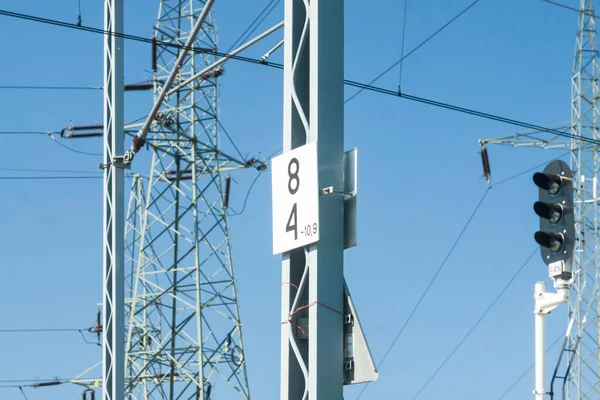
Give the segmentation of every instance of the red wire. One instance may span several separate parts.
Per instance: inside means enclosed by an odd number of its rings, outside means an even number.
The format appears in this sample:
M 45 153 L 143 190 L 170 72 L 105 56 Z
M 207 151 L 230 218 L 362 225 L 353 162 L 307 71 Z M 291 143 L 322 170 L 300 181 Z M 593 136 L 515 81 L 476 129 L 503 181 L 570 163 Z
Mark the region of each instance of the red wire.
M 281 324 L 291 323 L 292 322 L 291 317 L 295 314 L 304 309 L 306 309 L 318 304 L 342 316 L 343 316 L 343 313 L 321 302 L 317 300 L 307 305 L 301 306 L 292 312 L 291 311 L 288 315 L 288 320 L 286 321 L 281 322 Z
M 297 290 L 299 290 L 299 287 L 297 285 L 287 282 L 282 282 L 282 285 L 286 285 L 285 284 L 289 285 L 293 287 Z
M 342 316 L 343 316 L 343 313 L 321 302 L 317 300 L 309 304 L 298 308 L 290 314 L 290 316 L 304 309 L 311 307 L 316 304 L 318 304 Z

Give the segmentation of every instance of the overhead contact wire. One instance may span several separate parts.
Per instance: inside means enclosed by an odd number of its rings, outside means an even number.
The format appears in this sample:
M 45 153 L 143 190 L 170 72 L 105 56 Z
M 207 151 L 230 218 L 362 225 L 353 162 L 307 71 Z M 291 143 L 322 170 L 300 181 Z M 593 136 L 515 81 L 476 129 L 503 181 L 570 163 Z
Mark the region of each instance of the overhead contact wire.
M 401 50 L 400 69 L 399 73 L 399 77 L 398 92 L 401 92 L 402 79 L 403 69 L 404 54 L 405 38 L 406 31 L 407 13 L 407 8 L 408 0 L 405 0 L 404 3 L 403 27 L 402 29 Z
M 363 90 L 368 90 L 377 93 L 389 95 L 453 111 L 475 116 L 529 129 L 533 129 L 559 136 L 584 142 L 596 145 L 600 145 L 600 141 L 585 137 L 572 135 L 556 130 L 521 121 L 462 107 L 425 98 L 398 92 L 346 79 L 343 84 Z M 6 11 L 7 10 L 0 10 L 0 15 L 29 20 L 36 22 L 54 25 L 108 35 L 112 35 L 113 33 L 94 28 L 86 27 L 81 27 L 74 24 Z M 239 56 L 233 56 L 223 53 L 216 52 L 209 49 L 192 48 L 191 51 L 195 51 L 222 56 L 226 56 L 231 59 L 267 66 L 278 69 L 283 69 L 283 65 L 278 63 L 264 62 L 259 59 Z M 129 40 L 135 40 L 152 44 L 152 40 L 137 36 L 121 34 L 113 34 Z M 476 0 L 460 14 L 450 21 L 443 27 L 439 31 L 468 10 L 480 0 Z M 160 42 L 160 45 L 168 46 L 178 48 L 183 48 L 186 46 Z M 411 55 L 417 48 L 405 55 L 404 59 Z
M 471 335 L 500 299 L 524 269 L 529 263 L 535 254 L 540 250 L 536 247 L 526 260 L 513 275 L 508 282 L 502 289 L 478 319 L 438 367 L 434 372 L 421 387 L 417 393 L 411 398 L 414 400 L 424 391 L 448 362 Z
M 488 187 L 479 201 L 450 249 L 447 253 L 444 259 L 418 300 L 396 336 L 380 361 L 377 365 L 378 370 L 385 361 L 406 328 L 419 308 L 422 302 L 435 282 L 441 272 L 469 226 L 473 220 L 474 217 L 486 198 L 490 190 Z M 356 399 L 360 399 L 370 383 L 366 383 L 359 395 Z
M 505 398 L 505 397 L 523 378 L 534 368 L 535 364 L 531 364 L 528 369 L 523 372 L 505 391 L 501 396 L 497 398 L 497 400 L 501 400 Z M 560 342 L 560 340 L 564 338 L 564 334 L 562 334 L 558 336 L 558 338 L 546 349 L 545 353 L 547 353 L 553 348 Z
M 436 31 L 415 47 L 399 60 L 394 63 L 389 67 L 368 83 L 367 86 L 371 85 L 377 81 L 392 70 L 399 64 L 409 57 L 444 30 L 478 3 L 481 0 L 476 0 L 468 6 L 450 20 Z M 365 89 L 363 88 L 344 101 L 345 105 L 346 104 L 360 94 Z

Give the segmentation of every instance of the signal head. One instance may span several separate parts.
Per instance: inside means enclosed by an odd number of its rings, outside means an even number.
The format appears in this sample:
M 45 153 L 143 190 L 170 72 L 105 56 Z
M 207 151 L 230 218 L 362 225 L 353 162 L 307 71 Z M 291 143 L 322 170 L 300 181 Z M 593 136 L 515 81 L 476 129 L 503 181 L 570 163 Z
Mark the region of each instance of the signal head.
M 573 172 L 563 160 L 554 160 L 547 165 L 542 172 L 538 172 L 533 175 L 533 181 L 538 188 L 538 200 L 533 206 L 534 211 L 539 217 L 539 228 L 535 235 L 535 240 L 540 246 L 541 255 L 544 263 L 549 266 L 561 261 L 564 267 L 561 273 L 572 273 L 573 256 L 575 252 L 576 235 L 575 230 L 573 192 Z M 552 277 L 555 269 L 550 268 Z
M 559 253 L 563 249 L 564 243 L 564 237 L 562 233 L 548 232 L 539 231 L 535 233 L 534 237 L 537 243 L 541 246 L 548 248 L 553 253 Z
M 552 203 L 548 203 L 537 201 L 534 205 L 534 210 L 537 215 L 548 220 L 553 224 L 556 224 L 560 222 L 563 216 L 564 212 L 563 206 L 559 204 Z
M 556 195 L 560 190 L 562 186 L 562 179 L 559 175 L 543 173 L 538 172 L 533 175 L 533 181 L 539 188 L 547 190 L 551 195 Z

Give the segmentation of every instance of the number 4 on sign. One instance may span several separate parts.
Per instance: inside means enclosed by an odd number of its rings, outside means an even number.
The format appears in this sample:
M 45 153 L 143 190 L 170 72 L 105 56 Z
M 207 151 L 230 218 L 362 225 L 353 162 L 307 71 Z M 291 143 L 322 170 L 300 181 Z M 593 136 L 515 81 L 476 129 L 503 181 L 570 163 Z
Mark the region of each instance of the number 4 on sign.
M 273 212 L 273 253 L 277 254 L 285 252 L 317 242 L 319 238 L 319 215 L 317 147 L 315 141 L 283 154 L 273 159 L 272 164 L 272 190 Z

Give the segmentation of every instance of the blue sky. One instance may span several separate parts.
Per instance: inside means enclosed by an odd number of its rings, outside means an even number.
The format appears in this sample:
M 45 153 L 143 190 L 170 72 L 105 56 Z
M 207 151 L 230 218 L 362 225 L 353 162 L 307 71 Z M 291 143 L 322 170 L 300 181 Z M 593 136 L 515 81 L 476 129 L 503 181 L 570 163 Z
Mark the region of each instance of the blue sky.
M 359 245 L 345 253 L 345 273 L 376 361 L 381 359 L 486 189 L 482 176 L 477 140 L 516 132 L 515 127 L 366 91 L 346 105 L 345 147 L 359 147 Z M 481 1 L 451 26 L 405 61 L 402 88 L 408 93 L 539 124 L 559 123 L 570 119 L 570 82 L 578 15 L 537 0 Z M 101 179 L 61 180 L 18 180 L 0 180 L 1 242 L 0 329 L 37 328 L 86 328 L 94 323 L 97 304 L 101 301 L 102 209 Z M 532 252 L 538 221 L 531 207 L 538 194 L 529 173 L 492 189 L 425 300 L 382 366 L 379 381 L 370 385 L 361 399 L 412 398 Z M 266 173 L 255 184 L 244 214 L 230 219 L 234 263 L 237 275 L 251 393 L 254 399 L 274 399 L 279 397 L 280 257 L 272 255 L 270 177 Z M 537 254 L 465 343 L 418 398 L 497 399 L 533 361 L 533 285 L 536 280 L 547 280 L 547 270 Z M 0 17 L 2 59 L 0 85 L 69 85 L 102 86 L 102 36 Z M 282 146 L 282 74 L 278 70 L 231 61 L 221 81 L 221 119 L 243 153 L 268 155 Z M 366 83 L 400 57 L 404 1 L 394 0 L 346 1 L 345 78 Z M 73 377 L 101 359 L 99 347 L 85 344 L 77 333 L 0 333 L 0 380 Z M 102 123 L 102 95 L 100 91 L 33 91 L 0 89 L 0 131 L 57 131 L 69 124 Z M 0 135 L 0 177 L 46 175 L 2 170 L 7 168 L 60 169 L 96 172 L 101 157 L 77 154 L 61 148 L 44 135 Z M 405 48 L 409 51 L 468 4 L 466 0 L 427 0 L 408 4 Z M 227 49 L 268 1 L 216 2 L 215 13 L 222 50 Z M 494 182 L 518 173 L 561 154 L 543 150 L 489 147 Z M 77 0 L 45 2 L 23 0 L 4 5 L 2 9 L 77 22 Z M 126 4 L 126 33 L 150 37 L 159 1 L 128 0 Z M 150 76 L 150 48 L 145 44 L 126 42 L 126 82 L 139 82 Z M 79 398 L 81 388 L 70 386 L 26 391 L 29 400 Z M 127 94 L 126 119 L 144 115 L 152 104 L 150 93 Z M 239 209 L 256 171 L 237 172 L 231 203 Z M 102 27 L 102 2 L 82 0 L 83 25 Z M 567 326 L 565 308 L 548 317 L 548 341 L 553 341 Z M 534 379 L 530 373 L 505 397 L 509 400 L 530 397 Z M 101 140 L 67 143 L 77 150 L 101 153 Z M 396 68 L 376 84 L 396 90 L 399 75 Z M 282 37 L 277 36 L 246 54 L 258 58 Z M 262 27 L 270 26 L 284 18 L 280 5 Z M 345 399 L 355 399 L 362 386 L 346 388 Z M 17 389 L 4 388 L 1 398 L 21 397 Z M 554 364 L 557 352 L 551 352 L 547 366 Z M 137 166 L 143 173 L 150 163 Z

